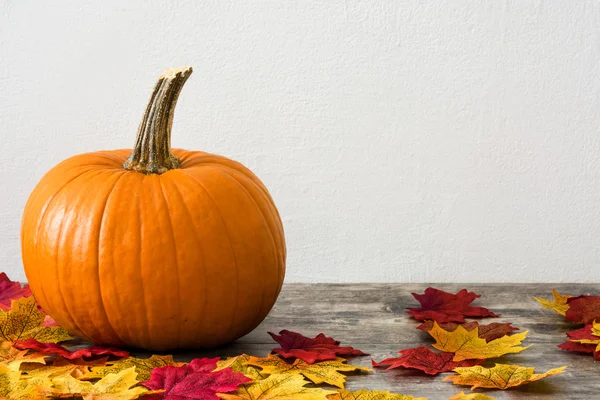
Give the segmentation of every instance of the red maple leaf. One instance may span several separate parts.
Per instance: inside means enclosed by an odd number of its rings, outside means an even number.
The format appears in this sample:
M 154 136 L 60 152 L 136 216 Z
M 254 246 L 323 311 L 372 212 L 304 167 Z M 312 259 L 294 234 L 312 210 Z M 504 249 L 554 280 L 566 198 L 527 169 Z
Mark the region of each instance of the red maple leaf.
M 204 400 L 220 400 L 216 393 L 225 393 L 237 390 L 241 384 L 252 381 L 251 379 L 238 372 L 234 372 L 231 368 L 226 368 L 218 371 L 214 371 L 217 367 L 217 362 L 219 357 L 210 359 L 206 358 L 193 360 L 187 365 L 180 367 L 167 366 L 153 369 L 151 373 L 151 379 L 140 383 L 146 387 L 155 390 L 159 390 L 163 389 L 164 393 L 158 395 L 154 398 L 167 400 L 185 400 L 189 399 Z
M 408 308 L 408 312 L 416 319 L 420 321 L 429 320 L 433 320 L 439 323 L 450 322 L 464 322 L 464 317 L 497 317 L 500 316 L 482 307 L 478 307 L 470 306 L 470 303 L 481 295 L 471 292 L 464 289 L 455 294 L 450 293 L 430 287 L 425 290 L 424 294 L 411 293 L 421 305 L 421 308 Z
M 569 307 L 566 313 L 565 320 L 576 323 L 592 324 L 595 319 L 600 320 L 600 296 L 591 296 L 581 295 L 583 296 L 572 297 L 567 300 Z
M 113 355 L 119 357 L 129 357 L 129 352 L 113 348 L 106 348 L 99 346 L 93 346 L 86 348 L 76 350 L 72 352 L 60 345 L 52 343 L 42 343 L 32 338 L 23 341 L 17 340 L 13 343 L 13 347 L 22 350 L 34 350 L 46 354 L 54 354 L 59 355 L 66 359 L 72 360 L 84 357 L 92 357 L 102 355 Z
M 441 328 L 449 332 L 453 331 L 460 325 L 464 327 L 468 332 L 478 327 L 478 336 L 488 342 L 502 337 L 509 334 L 514 331 L 519 329 L 519 328 L 511 326 L 511 323 L 498 323 L 480 324 L 476 321 L 469 322 L 465 322 L 461 324 L 453 322 L 437 323 Z M 434 321 L 428 320 L 416 327 L 419 329 L 428 332 L 433 328 Z
M 420 370 L 430 375 L 435 375 L 444 372 L 449 372 L 458 367 L 470 367 L 479 364 L 485 360 L 465 360 L 458 362 L 452 361 L 455 353 L 441 353 L 435 352 L 424 346 L 402 350 L 398 352 L 402 356 L 395 358 L 387 358 L 380 362 L 371 361 L 374 367 L 387 366 L 387 370 L 393 369 L 401 367 Z
M 361 351 L 348 346 L 339 346 L 340 342 L 326 336 L 322 333 L 318 334 L 315 338 L 306 337 L 299 333 L 286 330 L 282 330 L 278 335 L 268 332 L 271 337 L 282 347 L 273 349 L 272 352 L 276 353 L 285 358 L 298 358 L 312 365 L 317 361 L 334 360 L 339 356 L 361 356 L 368 355 Z
M 32 296 L 31 290 L 27 284 L 22 287 L 20 283 L 11 281 L 3 271 L 0 275 L 0 309 L 7 311 L 11 309 L 12 304 L 12 300 L 17 300 L 23 297 L 27 297 Z
M 600 361 L 600 352 L 596 351 L 597 344 L 592 344 L 573 342 L 569 340 L 557 346 L 564 350 L 572 352 L 593 353 L 595 359 Z M 572 331 L 568 332 L 567 335 L 570 339 L 579 340 L 583 339 L 596 340 L 599 338 L 592 334 L 592 324 L 587 324 L 582 328 Z

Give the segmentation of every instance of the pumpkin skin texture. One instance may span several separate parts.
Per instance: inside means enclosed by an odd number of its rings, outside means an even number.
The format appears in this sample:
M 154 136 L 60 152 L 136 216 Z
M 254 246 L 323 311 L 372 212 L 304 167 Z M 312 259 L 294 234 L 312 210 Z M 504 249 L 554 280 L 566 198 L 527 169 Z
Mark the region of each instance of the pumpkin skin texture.
M 183 348 L 205 348 L 223 345 L 252 331 L 267 315 L 278 297 L 284 278 L 286 253 L 283 227 L 277 210 L 266 188 L 252 172 L 239 163 L 223 157 L 202 152 L 174 149 L 171 155 L 177 158 L 179 165 L 162 173 L 143 173 L 122 168 L 132 150 L 102 151 L 74 156 L 57 165 L 44 176 L 32 193 L 26 205 L 22 225 L 22 253 L 25 270 L 31 289 L 41 306 L 61 325 L 74 334 L 97 344 L 162 351 Z

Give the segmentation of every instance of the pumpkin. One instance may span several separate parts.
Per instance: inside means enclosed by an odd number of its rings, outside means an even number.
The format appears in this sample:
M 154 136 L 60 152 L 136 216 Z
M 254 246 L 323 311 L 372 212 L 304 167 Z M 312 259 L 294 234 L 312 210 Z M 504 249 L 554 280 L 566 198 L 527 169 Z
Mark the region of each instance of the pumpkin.
M 132 150 L 100 151 L 73 156 L 57 165 L 44 176 L 30 195 L 24 210 L 21 233 L 22 255 L 26 275 L 32 291 L 40 305 L 61 325 L 77 336 L 98 344 L 162 351 L 183 348 L 208 348 L 225 344 L 250 332 L 265 318 L 274 304 L 281 289 L 285 271 L 286 248 L 281 220 L 269 192 L 257 177 L 240 163 L 224 157 L 203 152 L 170 148 L 173 113 L 180 91 L 193 70 L 189 68 L 169 69 L 159 77 L 138 130 L 135 146 Z

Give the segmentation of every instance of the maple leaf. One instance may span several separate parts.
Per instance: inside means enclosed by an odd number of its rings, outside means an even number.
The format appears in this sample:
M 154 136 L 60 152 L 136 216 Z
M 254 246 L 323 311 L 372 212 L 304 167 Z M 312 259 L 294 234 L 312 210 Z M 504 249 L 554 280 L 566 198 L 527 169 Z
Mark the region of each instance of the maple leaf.
M 160 393 L 155 391 L 150 391 L 144 387 L 136 386 L 138 383 L 136 376 L 135 368 L 133 367 L 121 371 L 117 374 L 109 374 L 95 383 L 79 380 L 70 375 L 62 376 L 51 380 L 51 387 L 45 387 L 45 396 L 72 397 L 77 396 L 81 397 L 85 400 L 126 400 L 135 399 L 144 394 Z
M 224 393 L 234 391 L 242 384 L 251 381 L 251 379 L 238 372 L 234 372 L 231 368 L 225 368 L 216 372 L 218 358 L 208 359 L 209 358 L 197 359 L 192 360 L 188 365 L 177 367 L 169 366 L 153 369 L 150 380 L 144 381 L 141 384 L 151 389 L 165 391 L 159 398 L 173 400 L 195 399 L 218 400 L 219 398 L 216 393 Z
M 78 378 L 90 371 L 89 367 L 85 365 L 67 364 L 58 366 L 54 364 L 50 366 L 44 365 L 29 365 L 25 368 L 21 368 L 21 372 L 24 372 L 23 378 L 59 378 L 68 376 L 72 376 Z
M 461 324 L 454 322 L 437 323 L 441 328 L 447 331 L 453 331 L 460 325 L 467 330 L 470 331 L 478 327 L 478 336 L 488 342 L 492 340 L 500 338 L 520 328 L 511 326 L 511 323 L 498 323 L 480 324 L 476 321 L 472 321 L 470 322 L 465 322 Z M 419 329 L 428 332 L 433 328 L 434 321 L 428 320 L 416 327 Z
M 450 376 L 443 379 L 444 381 L 449 380 L 458 385 L 471 385 L 471 391 L 479 387 L 486 388 L 505 389 L 526 384 L 550 376 L 562 373 L 567 366 L 552 369 L 542 374 L 534 374 L 535 368 L 524 367 L 516 365 L 500 364 L 495 364 L 494 368 L 487 368 L 480 366 L 476 366 L 465 368 L 456 368 L 455 371 L 459 375 Z
M 13 342 L 17 340 L 24 340 L 30 338 L 34 338 L 41 341 L 54 343 L 72 339 L 66 330 L 58 326 L 48 327 L 43 325 L 45 316 L 38 308 L 33 297 L 27 297 L 17 300 L 13 300 L 11 310 L 7 311 L 0 310 L 0 339 Z
M 552 288 L 553 300 L 543 299 L 545 298 L 532 297 L 541 304 L 545 308 L 552 310 L 560 315 L 565 316 L 568 309 L 569 309 L 569 305 L 567 303 L 568 299 L 572 296 L 566 295 L 562 295 L 554 289 Z
M 398 351 L 402 356 L 395 358 L 387 358 L 380 362 L 376 362 L 372 361 L 372 365 L 376 367 L 384 366 L 388 366 L 387 370 L 389 370 L 401 367 L 420 370 L 430 375 L 435 375 L 440 373 L 453 371 L 456 367 L 471 366 L 481 363 L 484 360 L 463 360 L 459 362 L 452 361 L 454 353 L 437 353 L 424 346 L 402 350 Z
M 450 293 L 430 287 L 425 290 L 424 294 L 411 293 L 421 305 L 421 308 L 407 308 L 408 312 L 416 319 L 420 321 L 429 320 L 433 320 L 439 322 L 464 322 L 464 317 L 497 317 L 500 316 L 482 307 L 469 306 L 479 295 L 464 289 L 455 294 Z
M 596 351 L 596 345 L 592 344 L 586 344 L 574 342 L 569 340 L 557 346 L 561 349 L 572 352 L 587 353 L 592 353 L 595 360 L 600 361 L 600 352 Z
M 569 307 L 566 313 L 565 320 L 570 322 L 587 324 L 591 324 L 596 319 L 600 320 L 600 296 L 584 296 L 572 297 L 567 300 L 567 303 Z
M 227 358 L 228 359 L 217 361 L 217 368 L 214 370 L 217 371 L 227 368 L 231 368 L 234 372 L 238 372 L 253 380 L 258 380 L 263 379 L 267 376 L 262 376 L 260 369 L 250 365 L 248 365 L 248 361 L 252 357 L 246 354 L 241 355 Z
M 600 352 L 600 324 L 595 321 L 591 326 L 587 325 L 589 331 L 589 335 L 586 337 L 577 339 L 573 338 L 570 341 L 578 343 L 597 345 L 593 352 Z
M 449 399 L 450 400 L 495 400 L 495 399 L 491 397 L 484 394 L 479 393 L 465 394 L 464 392 L 460 392 Z
M 23 297 L 28 297 L 32 296 L 31 290 L 27 284 L 23 286 L 18 282 L 14 282 L 10 280 L 6 274 L 3 271 L 0 275 L 0 309 L 7 311 L 11 309 L 11 305 L 12 300 L 17 300 Z
M 0 364 L 5 366 L 12 370 L 18 371 L 22 363 L 34 363 L 45 364 L 45 355 L 39 353 L 27 354 L 28 350 L 19 350 L 13 347 L 12 342 L 4 341 L 0 343 Z
M 343 371 L 347 372 L 360 370 L 369 372 L 371 370 L 365 367 L 344 364 L 346 360 L 342 358 L 338 358 L 335 360 L 329 360 L 311 364 L 297 358 L 292 365 L 281 358 L 273 355 L 269 355 L 265 358 L 251 357 L 248 361 L 249 365 L 256 366 L 262 368 L 262 372 L 268 374 L 300 374 L 307 378 L 316 384 L 326 383 L 343 389 L 346 377 L 337 371 Z
M 388 391 L 377 390 L 375 391 L 370 391 L 363 389 L 356 391 L 352 392 L 348 390 L 342 389 L 337 391 L 337 393 L 326 396 L 328 400 L 428 400 L 424 398 L 416 398 L 412 396 L 392 393 Z
M 319 388 L 305 388 L 304 386 L 310 382 L 304 380 L 303 376 L 298 374 L 276 374 L 255 382 L 244 384 L 235 392 L 230 394 L 219 393 L 218 395 L 221 399 L 228 400 L 311 400 L 322 400 L 326 396 L 335 392 L 326 390 Z
M 44 394 L 40 388 L 51 386 L 51 381 L 47 378 L 23 379 L 21 377 L 22 373 L 19 371 L 14 371 L 3 365 L 0 365 L 0 399 L 7 400 L 27 400 L 44 398 Z
M 299 333 L 286 330 L 282 330 L 278 335 L 268 332 L 271 337 L 282 347 L 273 349 L 272 352 L 279 354 L 283 357 L 288 358 L 296 357 L 310 364 L 314 363 L 317 361 L 334 360 L 339 356 L 363 356 L 368 355 L 361 351 L 348 346 L 339 346 L 340 342 L 326 336 L 322 333 L 318 334 L 315 338 L 306 337 Z
M 457 362 L 467 359 L 483 359 L 499 357 L 505 354 L 514 353 L 518 353 L 529 347 L 519 347 L 518 345 L 526 338 L 528 331 L 521 333 L 507 336 L 487 342 L 485 340 L 478 337 L 478 328 L 468 331 L 460 325 L 452 332 L 445 331 L 435 322 L 433 328 L 428 332 L 437 342 L 432 346 L 441 351 L 454 353 L 453 361 Z
M 138 380 L 143 381 L 150 379 L 152 369 L 168 366 L 180 366 L 184 363 L 178 363 L 174 361 L 171 355 L 161 356 L 153 355 L 149 358 L 144 358 L 130 357 L 114 361 L 108 362 L 107 365 L 101 366 L 91 367 L 91 371 L 79 378 L 82 379 L 89 380 L 103 377 L 112 373 L 117 373 L 127 368 L 134 367 L 137 374 Z
M 597 346 L 594 344 L 586 344 L 578 342 L 579 340 L 586 339 L 591 340 L 600 339 L 595 335 L 591 333 L 593 328 L 592 324 L 588 324 L 584 326 L 584 327 L 567 333 L 569 340 L 557 346 L 564 350 L 572 352 L 593 353 L 595 359 L 600 361 L 600 351 L 597 351 Z
M 15 341 L 14 347 L 21 350 L 34 350 L 46 354 L 56 354 L 61 356 L 66 359 L 75 359 L 85 357 L 92 357 L 100 355 L 113 355 L 119 357 L 128 357 L 129 353 L 125 351 L 114 348 L 106 348 L 99 346 L 93 346 L 86 348 L 77 350 L 72 352 L 60 345 L 53 343 L 42 343 L 32 338 L 31 338 L 24 341 L 20 340 Z

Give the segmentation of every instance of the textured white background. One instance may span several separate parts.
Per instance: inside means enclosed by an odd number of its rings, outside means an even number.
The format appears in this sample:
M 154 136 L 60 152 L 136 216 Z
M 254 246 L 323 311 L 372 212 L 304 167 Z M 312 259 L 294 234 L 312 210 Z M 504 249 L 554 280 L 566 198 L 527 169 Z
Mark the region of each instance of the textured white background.
M 20 258 L 19 230 L 22 210 L 29 193 L 47 169 L 74 153 L 131 146 L 147 98 L 158 74 L 167 66 L 191 65 L 196 69 L 182 94 L 175 119 L 173 145 L 217 153 L 239 160 L 256 172 L 269 188 L 282 214 L 288 243 L 288 282 L 409 281 L 600 281 L 600 1 L 353 1 L 109 1 L 100 2 L 0 0 L 0 269 L 24 280 Z

